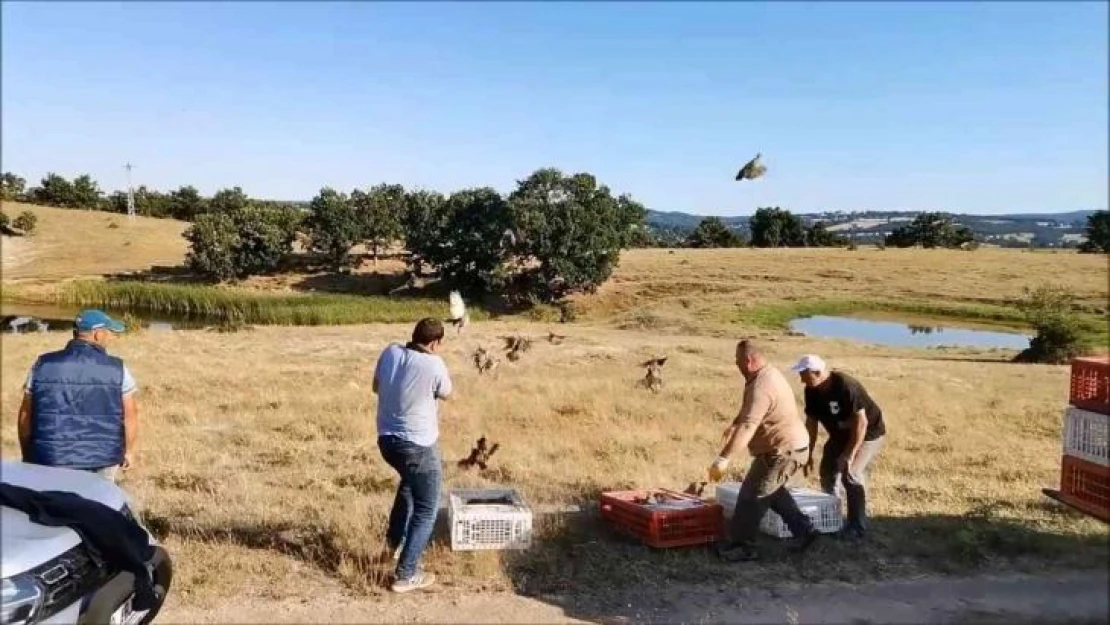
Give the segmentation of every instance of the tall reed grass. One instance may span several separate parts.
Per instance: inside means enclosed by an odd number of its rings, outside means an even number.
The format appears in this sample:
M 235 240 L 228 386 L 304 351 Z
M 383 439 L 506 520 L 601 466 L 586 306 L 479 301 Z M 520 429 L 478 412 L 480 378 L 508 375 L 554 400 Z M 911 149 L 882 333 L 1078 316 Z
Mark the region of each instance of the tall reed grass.
M 443 318 L 448 314 L 447 303 L 431 299 L 337 294 L 302 294 L 276 295 L 209 286 L 160 284 L 132 281 L 113 282 L 93 281 L 76 281 L 59 287 L 54 291 L 34 296 L 40 303 L 82 306 L 94 306 L 121 312 L 157 314 L 183 318 L 219 321 L 231 320 L 250 324 L 311 326 L 410 322 L 426 316 Z M 482 310 L 472 310 L 471 319 L 484 318 Z

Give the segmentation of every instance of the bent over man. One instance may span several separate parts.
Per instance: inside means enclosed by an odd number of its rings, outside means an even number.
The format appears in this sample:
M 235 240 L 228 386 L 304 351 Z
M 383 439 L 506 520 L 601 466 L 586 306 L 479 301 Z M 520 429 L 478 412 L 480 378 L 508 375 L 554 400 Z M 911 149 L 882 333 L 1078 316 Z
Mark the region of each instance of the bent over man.
M 62 350 L 44 354 L 37 359 L 28 375 L 18 417 L 18 429 L 24 462 L 89 471 L 115 481 L 117 468 L 127 469 L 132 466 L 138 427 L 137 407 L 135 399 L 136 383 L 121 359 L 108 354 L 106 349 L 111 337 L 126 330 L 125 326 L 99 310 L 85 310 L 75 318 L 73 337 Z
M 817 424 L 821 422 L 828 435 L 819 469 L 822 491 L 834 495 L 838 474 L 842 480 L 847 500 L 847 522 L 843 531 L 845 538 L 863 539 L 866 529 L 866 501 L 865 484 L 867 467 L 881 449 L 886 431 L 882 411 L 858 380 L 840 371 L 830 371 L 822 357 L 810 354 L 802 357 L 792 369 L 798 373 L 804 385 L 806 424 L 810 439 L 806 472 L 812 471 L 813 453 L 817 439 Z
M 437 516 L 442 474 L 441 458 L 437 445 L 439 436 L 437 400 L 445 399 L 452 393 L 452 382 L 443 359 L 437 353 L 444 335 L 442 322 L 426 317 L 415 326 L 410 342 L 403 346 L 394 342 L 385 348 L 376 365 L 372 389 L 378 396 L 377 416 L 378 444 L 382 457 L 399 474 L 400 482 L 388 522 L 387 545 L 398 559 L 392 591 L 406 592 L 429 586 L 434 582 L 434 575 L 418 570 L 419 561 L 432 535 Z
M 802 468 L 809 443 L 807 432 L 797 410 L 793 392 L 782 373 L 769 363 L 755 344 L 746 340 L 737 345 L 735 358 L 737 366 L 746 381 L 741 410 L 731 426 L 725 430 L 726 444 L 709 470 L 710 480 L 718 481 L 729 463 L 729 457 L 739 449 L 747 447 L 753 459 L 742 483 L 731 523 L 731 542 L 720 546 L 719 553 L 723 559 L 733 561 L 748 561 L 757 559 L 755 540 L 761 520 L 769 507 L 779 514 L 797 540 L 796 549 L 802 551 L 808 548 L 819 535 L 810 520 L 799 508 L 786 486 L 791 478 Z

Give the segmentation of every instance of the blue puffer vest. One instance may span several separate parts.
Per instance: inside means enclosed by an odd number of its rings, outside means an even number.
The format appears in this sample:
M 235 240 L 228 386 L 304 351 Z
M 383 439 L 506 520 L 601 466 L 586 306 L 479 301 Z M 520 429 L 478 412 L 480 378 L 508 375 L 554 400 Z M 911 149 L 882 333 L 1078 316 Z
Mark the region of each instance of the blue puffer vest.
M 80 469 L 98 469 L 121 464 L 124 456 L 123 398 L 122 394 L 123 364 L 121 359 L 108 355 L 101 346 L 75 338 L 62 350 L 40 356 L 33 371 L 32 406 L 32 446 L 33 462 L 44 465 Z

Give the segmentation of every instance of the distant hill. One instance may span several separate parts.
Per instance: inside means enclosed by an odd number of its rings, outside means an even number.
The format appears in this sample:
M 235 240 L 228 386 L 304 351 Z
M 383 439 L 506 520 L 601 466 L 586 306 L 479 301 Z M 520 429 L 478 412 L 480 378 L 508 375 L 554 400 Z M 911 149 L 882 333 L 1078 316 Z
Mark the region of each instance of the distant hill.
M 1080 210 L 1067 212 L 1051 213 L 984 215 L 954 214 L 956 221 L 969 227 L 981 241 L 1008 246 L 1023 247 L 1032 244 L 1039 247 L 1072 247 L 1082 241 L 1087 219 L 1095 210 Z M 880 239 L 897 227 L 912 220 L 920 212 L 912 211 L 861 211 L 853 215 L 842 212 L 798 214 L 807 224 L 817 221 L 824 221 L 831 230 L 846 234 L 854 231 L 858 241 L 865 242 Z M 705 216 L 675 211 L 666 212 L 647 210 L 647 222 L 651 228 L 661 233 L 684 234 L 692 231 Z M 720 217 L 727 227 L 740 231 L 747 231 L 749 216 Z
M 1095 210 L 1077 210 L 1069 212 L 984 215 L 954 214 L 956 220 L 972 229 L 980 241 L 1011 247 L 1027 247 L 1031 243 L 1037 247 L 1074 247 L 1084 240 L 1083 234 L 1088 216 Z M 831 230 L 846 235 L 853 232 L 857 240 L 862 243 L 878 241 L 898 226 L 911 221 L 920 212 L 914 211 L 860 211 L 853 214 L 838 212 L 804 213 L 798 215 L 807 224 L 823 220 Z M 702 219 L 708 216 L 677 211 L 659 211 L 648 209 L 647 214 L 647 225 L 657 233 L 675 237 L 684 237 L 695 229 Z M 722 221 L 731 229 L 747 233 L 749 216 L 721 216 Z M 281 201 L 308 211 L 309 202 L 301 201 Z

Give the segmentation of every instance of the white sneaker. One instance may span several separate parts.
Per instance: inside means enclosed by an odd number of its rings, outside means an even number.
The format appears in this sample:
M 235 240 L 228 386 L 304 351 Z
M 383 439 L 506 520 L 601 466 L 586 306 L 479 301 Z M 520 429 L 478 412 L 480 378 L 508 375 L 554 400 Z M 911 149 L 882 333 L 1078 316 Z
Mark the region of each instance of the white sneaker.
M 432 585 L 436 579 L 433 574 L 420 571 L 415 574 L 407 580 L 397 580 L 392 584 L 391 591 L 398 593 L 402 593 L 425 588 Z

